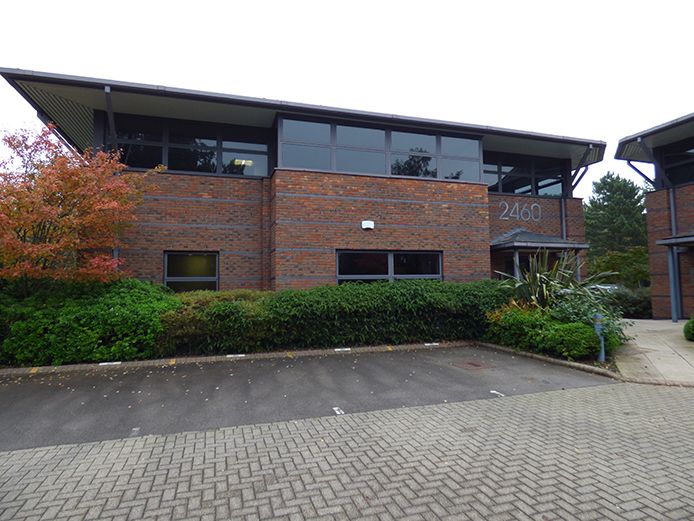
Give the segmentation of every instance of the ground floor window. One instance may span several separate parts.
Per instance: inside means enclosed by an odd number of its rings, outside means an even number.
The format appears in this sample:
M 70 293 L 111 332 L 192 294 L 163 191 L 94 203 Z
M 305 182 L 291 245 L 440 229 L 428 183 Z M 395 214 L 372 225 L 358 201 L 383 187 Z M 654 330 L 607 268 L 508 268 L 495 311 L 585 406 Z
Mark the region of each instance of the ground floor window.
M 218 253 L 184 252 L 166 252 L 164 258 L 164 284 L 177 292 L 201 290 L 218 290 Z
M 399 279 L 429 279 L 442 280 L 441 257 L 441 252 L 394 252 L 372 251 L 337 251 L 337 280 L 338 284 L 351 281 L 370 282 L 381 280 L 391 281 Z

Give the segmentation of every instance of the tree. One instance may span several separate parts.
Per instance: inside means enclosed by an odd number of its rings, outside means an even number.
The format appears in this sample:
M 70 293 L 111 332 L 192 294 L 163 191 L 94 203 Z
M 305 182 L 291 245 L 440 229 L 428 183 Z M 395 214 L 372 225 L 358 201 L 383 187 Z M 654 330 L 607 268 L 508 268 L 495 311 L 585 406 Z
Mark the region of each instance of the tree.
M 594 194 L 584 206 L 584 213 L 587 242 L 591 245 L 588 251 L 588 259 L 593 260 L 604 255 L 609 251 L 626 252 L 629 248 L 638 246 L 647 247 L 647 237 L 644 195 L 643 190 L 631 181 L 620 177 L 613 173 L 608 173 L 599 180 L 593 183 L 593 190 Z
M 44 283 L 57 280 L 74 281 L 107 281 L 118 277 L 117 260 L 113 258 L 112 249 L 120 246 L 119 233 L 135 219 L 134 209 L 141 196 L 145 174 L 124 171 L 125 166 L 118 161 L 118 154 L 77 152 L 68 148 L 53 137 L 53 127 L 48 127 L 38 134 L 23 131 L 1 138 L 12 154 L 10 159 L 0 162 L 0 278 L 17 282 L 23 295 L 27 296 Z

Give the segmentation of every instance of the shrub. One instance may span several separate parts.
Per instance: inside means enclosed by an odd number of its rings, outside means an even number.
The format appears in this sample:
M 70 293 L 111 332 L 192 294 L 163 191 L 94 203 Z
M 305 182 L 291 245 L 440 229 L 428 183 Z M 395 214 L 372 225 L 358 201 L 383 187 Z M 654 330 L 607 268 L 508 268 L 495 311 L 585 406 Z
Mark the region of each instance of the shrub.
M 4 293 L 0 313 L 4 328 L 0 352 L 0 363 L 4 365 L 54 365 L 83 362 L 97 362 L 145 358 L 153 355 L 155 342 L 162 329 L 160 318 L 161 312 L 178 307 L 178 302 L 169 289 L 131 279 L 108 283 L 74 284 L 57 285 L 52 291 L 41 291 L 28 298 L 17 298 Z
M 685 338 L 690 341 L 694 341 L 694 314 L 693 314 L 690 319 L 685 325 L 683 329 L 683 333 Z
M 652 319 L 651 294 L 650 288 L 644 288 L 630 289 L 621 286 L 608 294 L 609 298 L 609 307 L 621 313 L 623 317 L 633 319 Z
M 553 354 L 570 359 L 582 359 L 596 356 L 600 350 L 601 346 L 600 339 L 594 329 L 584 324 L 578 323 L 557 324 L 548 331 L 546 341 L 553 351 Z
M 546 353 L 548 349 L 546 338 L 546 334 L 554 326 L 554 322 L 549 315 L 536 308 L 524 307 L 515 307 L 507 305 L 487 315 L 489 326 L 486 336 L 486 340 L 492 342 L 538 353 Z

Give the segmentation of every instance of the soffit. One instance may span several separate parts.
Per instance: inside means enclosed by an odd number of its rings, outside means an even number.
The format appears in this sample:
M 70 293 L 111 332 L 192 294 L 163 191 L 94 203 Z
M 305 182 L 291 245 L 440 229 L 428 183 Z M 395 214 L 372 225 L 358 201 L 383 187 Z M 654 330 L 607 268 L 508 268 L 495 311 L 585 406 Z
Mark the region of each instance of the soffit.
M 54 121 L 66 139 L 81 149 L 91 146 L 94 111 L 107 111 L 104 87 L 109 85 L 114 112 L 219 123 L 233 123 L 239 125 L 268 128 L 272 126 L 278 113 L 300 116 L 336 118 L 355 122 L 465 134 L 483 138 L 484 150 L 571 159 L 573 169 L 602 161 L 605 148 L 605 142 L 587 140 L 491 127 L 332 108 L 147 85 L 0 68 L 0 73 L 37 111 L 44 121 Z M 583 165 L 578 164 L 588 149 Z
M 657 148 L 681 141 L 694 136 L 694 114 L 688 115 L 652 128 L 624 138 L 620 140 L 615 155 L 616 159 L 644 162 L 650 162 L 650 159 L 639 143 L 639 138 L 651 151 Z

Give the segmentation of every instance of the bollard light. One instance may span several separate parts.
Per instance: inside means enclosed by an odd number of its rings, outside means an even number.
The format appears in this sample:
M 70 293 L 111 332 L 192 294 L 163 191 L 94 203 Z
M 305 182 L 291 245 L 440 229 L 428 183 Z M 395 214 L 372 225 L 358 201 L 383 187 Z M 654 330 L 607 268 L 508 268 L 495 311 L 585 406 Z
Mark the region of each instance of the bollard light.
M 601 343 L 601 349 L 597 359 L 597 361 L 601 363 L 605 361 L 605 355 L 604 338 L 602 334 L 604 317 L 602 314 L 598 313 L 594 315 L 594 329 L 596 333 L 600 339 Z

